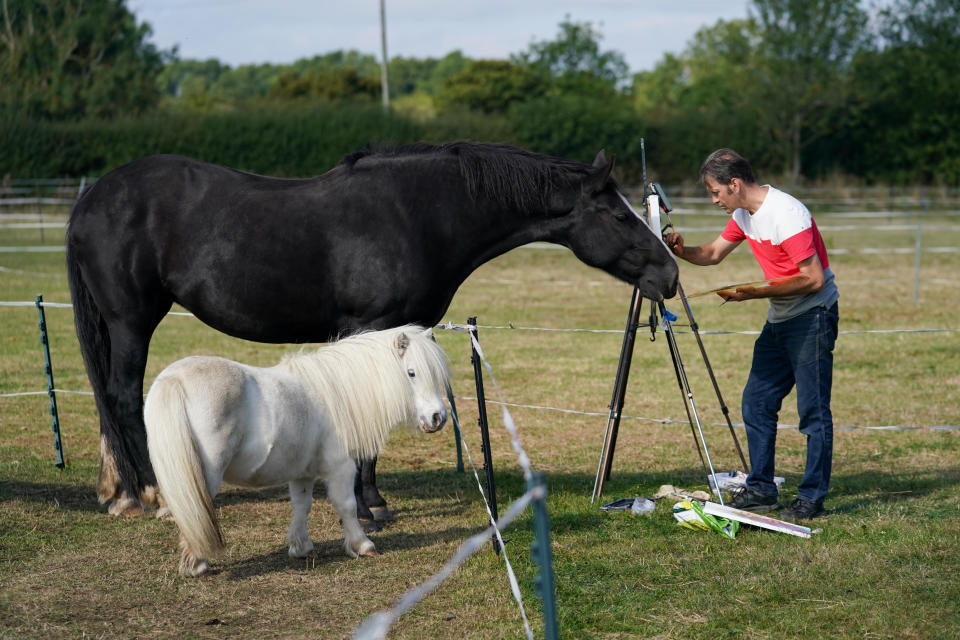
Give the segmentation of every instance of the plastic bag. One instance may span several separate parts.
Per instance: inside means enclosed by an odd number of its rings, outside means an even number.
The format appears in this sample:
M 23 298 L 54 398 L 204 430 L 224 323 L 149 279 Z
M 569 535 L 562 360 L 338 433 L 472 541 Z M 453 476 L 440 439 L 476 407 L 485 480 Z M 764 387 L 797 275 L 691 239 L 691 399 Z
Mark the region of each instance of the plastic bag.
M 696 530 L 713 530 L 730 539 L 734 539 L 741 523 L 737 521 L 720 518 L 704 512 L 702 507 L 697 501 L 683 501 L 676 504 L 673 509 L 674 516 L 680 526 Z

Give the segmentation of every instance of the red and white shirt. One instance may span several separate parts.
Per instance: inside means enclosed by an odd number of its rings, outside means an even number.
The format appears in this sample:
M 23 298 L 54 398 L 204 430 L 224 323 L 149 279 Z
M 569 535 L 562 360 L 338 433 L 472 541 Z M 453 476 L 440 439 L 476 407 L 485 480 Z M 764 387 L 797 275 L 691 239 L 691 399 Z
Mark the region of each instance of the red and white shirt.
M 824 270 L 825 280 L 823 288 L 818 292 L 769 299 L 771 305 L 768 321 L 775 322 L 786 320 L 819 305 L 830 306 L 839 296 L 822 237 L 808 209 L 797 199 L 767 184 L 768 192 L 761 206 L 752 215 L 745 209 L 736 209 L 721 236 L 731 242 L 747 241 L 764 274 L 766 279 L 790 277 L 800 273 L 797 264 L 816 254 Z

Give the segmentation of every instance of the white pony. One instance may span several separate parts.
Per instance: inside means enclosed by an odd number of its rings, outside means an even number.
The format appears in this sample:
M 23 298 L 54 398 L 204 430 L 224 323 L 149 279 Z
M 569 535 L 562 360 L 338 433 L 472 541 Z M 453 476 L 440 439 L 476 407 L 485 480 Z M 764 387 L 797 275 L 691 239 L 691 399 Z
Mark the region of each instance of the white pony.
M 378 455 L 392 427 L 404 424 L 431 433 L 441 429 L 447 418 L 444 396 L 449 383 L 449 368 L 443 352 L 433 339 L 432 330 L 410 325 L 385 331 L 361 333 L 316 350 L 287 356 L 275 367 L 259 368 L 216 357 L 199 356 L 184 358 L 164 369 L 151 386 L 143 408 L 150 456 L 164 503 L 180 529 L 180 574 L 195 577 L 209 570 L 209 560 L 225 547 L 212 500 L 223 482 L 259 488 L 288 482 L 294 515 L 287 536 L 289 556 L 303 557 L 313 550 L 306 526 L 316 476 L 323 476 L 328 496 L 343 524 L 345 551 L 352 557 L 378 554 L 358 523 L 354 493 L 355 459 Z

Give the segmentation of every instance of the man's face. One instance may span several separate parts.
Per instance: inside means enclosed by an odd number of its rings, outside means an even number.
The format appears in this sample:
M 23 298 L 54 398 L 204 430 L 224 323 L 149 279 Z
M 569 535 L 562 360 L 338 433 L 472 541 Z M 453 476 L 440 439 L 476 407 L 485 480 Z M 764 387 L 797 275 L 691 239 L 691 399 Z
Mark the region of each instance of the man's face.
M 710 195 L 713 203 L 722 209 L 728 214 L 732 214 L 735 210 L 741 206 L 740 201 L 739 186 L 736 179 L 725 185 L 721 185 L 713 176 L 707 175 L 704 180 L 705 187 Z

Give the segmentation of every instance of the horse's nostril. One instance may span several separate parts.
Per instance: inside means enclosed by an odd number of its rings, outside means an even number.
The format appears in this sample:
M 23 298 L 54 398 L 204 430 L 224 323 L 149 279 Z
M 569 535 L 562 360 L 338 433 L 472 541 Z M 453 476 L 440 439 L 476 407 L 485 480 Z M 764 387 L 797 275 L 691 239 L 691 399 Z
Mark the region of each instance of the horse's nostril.
M 446 420 L 446 416 L 438 412 L 434 414 L 433 413 L 432 422 L 434 429 L 438 429 L 443 426 Z

